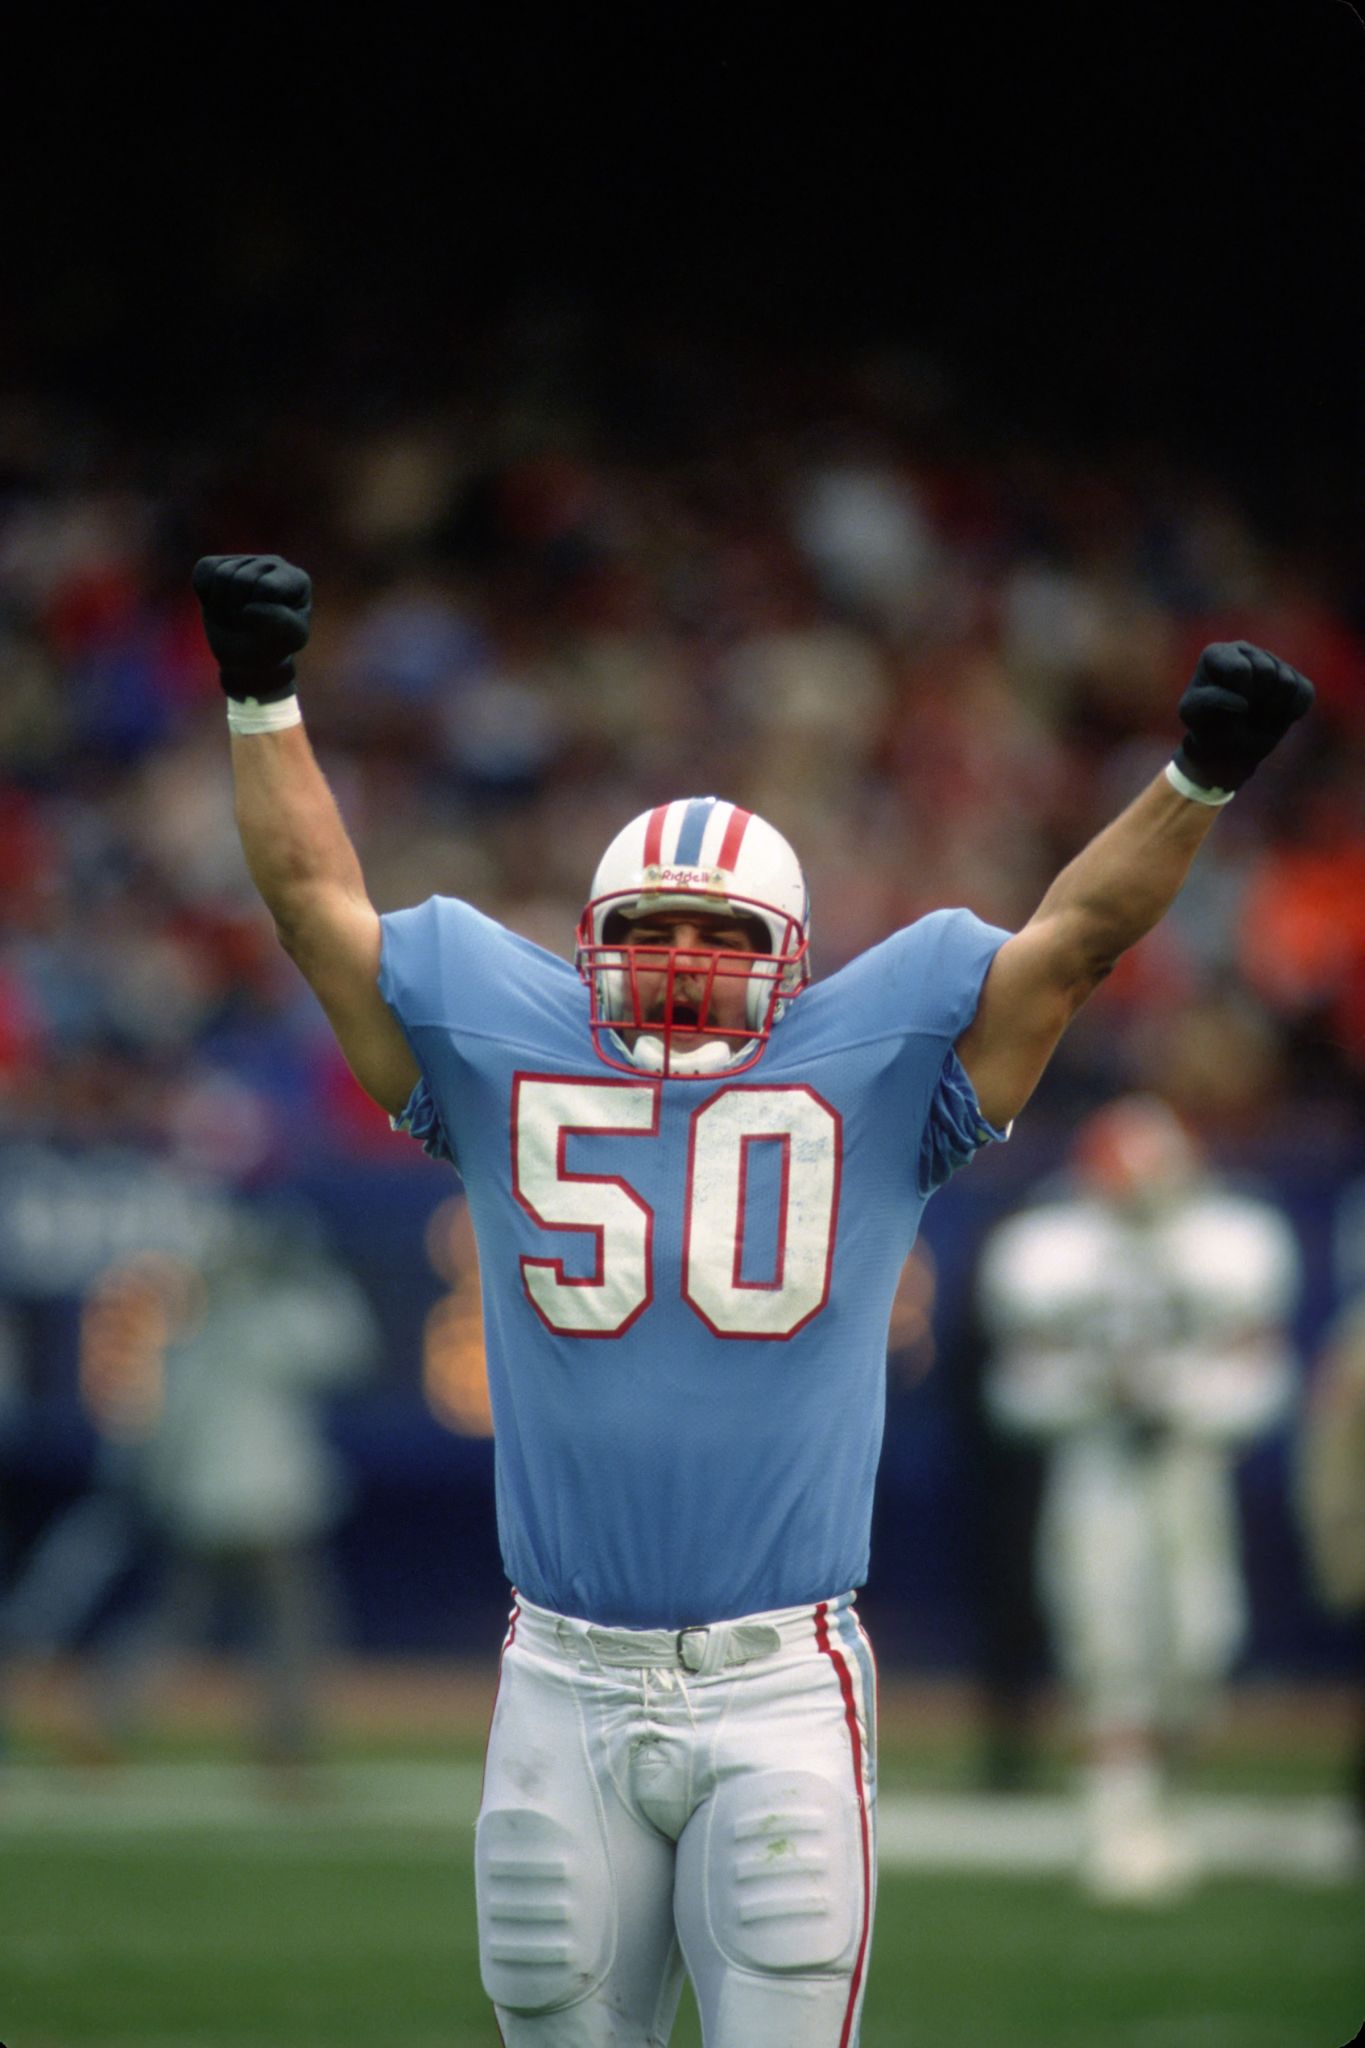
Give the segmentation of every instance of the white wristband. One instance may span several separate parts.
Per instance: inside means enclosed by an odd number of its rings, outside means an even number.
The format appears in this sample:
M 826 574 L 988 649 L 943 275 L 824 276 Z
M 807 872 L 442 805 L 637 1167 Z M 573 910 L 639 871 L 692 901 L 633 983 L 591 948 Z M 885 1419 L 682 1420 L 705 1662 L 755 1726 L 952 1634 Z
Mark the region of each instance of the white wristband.
M 301 723 L 301 711 L 296 694 L 263 705 L 253 698 L 242 700 L 228 699 L 227 716 L 230 732 L 239 735 L 251 735 L 278 731 Z
M 1218 807 L 1232 800 L 1235 791 L 1206 788 L 1191 780 L 1173 760 L 1166 765 L 1165 776 L 1169 784 L 1182 796 L 1206 806 Z

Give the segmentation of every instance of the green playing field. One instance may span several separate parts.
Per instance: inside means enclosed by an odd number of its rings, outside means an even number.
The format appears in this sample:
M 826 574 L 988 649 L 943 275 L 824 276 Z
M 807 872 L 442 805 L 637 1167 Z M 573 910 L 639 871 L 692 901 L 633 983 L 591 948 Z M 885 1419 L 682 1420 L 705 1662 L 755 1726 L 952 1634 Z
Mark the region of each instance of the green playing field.
M 0 1791 L 0 2041 L 22 2048 L 496 2048 L 497 2034 L 477 1981 L 470 1855 L 477 1758 L 366 1756 L 333 1767 L 313 1803 L 269 1805 L 245 1768 L 173 1757 L 101 1777 L 21 1764 Z M 984 1802 L 892 1792 L 863 2048 L 1241 2048 L 1341 2048 L 1365 2018 L 1365 1888 L 1320 1862 L 1326 1808 L 1303 1793 L 1232 1797 L 1207 1813 L 1229 1867 L 1176 1906 L 1123 1912 L 1084 1904 L 1062 1870 L 1048 1868 L 1059 1803 Z M 696 2048 L 699 2035 L 689 2009 L 674 2032 L 674 2048 Z

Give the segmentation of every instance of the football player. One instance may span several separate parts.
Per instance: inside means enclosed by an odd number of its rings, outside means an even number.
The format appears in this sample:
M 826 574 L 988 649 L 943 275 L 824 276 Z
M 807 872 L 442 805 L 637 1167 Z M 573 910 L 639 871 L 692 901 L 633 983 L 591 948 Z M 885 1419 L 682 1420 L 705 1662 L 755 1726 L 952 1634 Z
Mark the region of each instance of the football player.
M 875 1670 L 853 1599 L 865 1576 L 891 1301 L 926 1198 L 985 1142 L 1006 1136 L 1069 1020 L 1113 963 L 1167 908 L 1221 806 L 1310 704 L 1311 685 L 1275 657 L 1239 644 L 1208 649 L 1181 706 L 1187 732 L 1175 762 L 1067 868 L 1014 936 L 960 909 L 935 912 L 812 985 L 806 888 L 795 852 L 765 820 L 709 796 L 662 803 L 625 826 L 605 850 L 579 926 L 576 969 L 454 899 L 379 916 L 301 722 L 293 665 L 309 634 L 309 578 L 275 556 L 205 557 L 193 579 L 227 696 L 240 830 L 249 867 L 286 947 L 316 991 L 358 1081 L 403 1129 L 460 1172 L 476 1228 L 483 1282 L 502 1554 L 514 1590 L 475 1847 L 481 1970 L 508 2048 L 589 2048 L 666 2042 L 686 1969 L 711 2048 L 850 2048 L 865 1987 L 875 1888 Z
M 1206 1718 L 1245 1634 L 1247 1620 L 1233 1475 L 1236 1456 L 1287 1417 L 1295 1381 L 1287 1325 L 1300 1285 L 1294 1232 L 1272 1204 L 1219 1184 L 1176 1114 L 1158 1097 L 1126 1096 L 1104 1107 L 1078 1130 L 1065 1183 L 1000 1226 L 986 1243 L 979 1275 L 983 1317 L 996 1346 L 985 1395 L 998 1424 L 1048 1447 L 1036 1561 L 1053 1640 L 1086 1740 L 1082 1882 L 1095 1897 L 1140 1904 L 1178 1891 L 1195 1875 L 1191 1845 L 1169 1808 L 1167 1763 Z

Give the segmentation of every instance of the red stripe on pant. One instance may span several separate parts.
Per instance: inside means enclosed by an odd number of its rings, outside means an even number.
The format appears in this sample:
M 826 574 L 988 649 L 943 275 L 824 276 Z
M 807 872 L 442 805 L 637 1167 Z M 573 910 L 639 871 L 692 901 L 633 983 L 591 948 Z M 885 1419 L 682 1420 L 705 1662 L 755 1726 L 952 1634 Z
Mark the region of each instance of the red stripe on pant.
M 486 1779 L 487 1757 L 493 1721 L 502 1680 L 503 1662 L 507 1650 L 514 1643 L 520 1612 L 517 1594 L 514 1590 L 508 1630 L 500 1650 L 494 1694 L 485 1741 L 480 1797 L 480 1807 L 482 1803 L 483 1786 Z
M 818 1650 L 830 1659 L 838 1678 L 851 1745 L 853 1771 L 860 1823 L 864 1902 L 861 1931 L 848 2002 L 838 2048 L 846 2048 L 849 2041 L 863 1976 L 869 1932 L 871 1885 L 870 1831 L 864 1782 L 862 1737 L 859 1728 L 852 1676 L 842 1652 L 831 1640 L 827 1623 L 827 1603 L 821 1601 L 815 1609 L 815 1626 Z

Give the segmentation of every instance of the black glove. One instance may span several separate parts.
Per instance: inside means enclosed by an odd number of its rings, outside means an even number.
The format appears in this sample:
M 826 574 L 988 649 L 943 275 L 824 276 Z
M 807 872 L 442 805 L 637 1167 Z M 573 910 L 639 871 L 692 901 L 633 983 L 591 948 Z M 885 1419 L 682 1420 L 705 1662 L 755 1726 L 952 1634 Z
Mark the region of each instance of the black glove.
M 238 701 L 249 698 L 265 704 L 286 698 L 294 692 L 294 657 L 310 637 L 311 581 L 305 572 L 274 555 L 228 555 L 201 557 L 193 571 L 193 585 L 201 605 L 207 639 L 220 668 L 220 680 L 226 693 Z
M 1286 663 L 1262 649 L 1242 643 L 1216 643 L 1203 649 L 1194 675 L 1179 704 L 1179 714 L 1188 731 L 1175 756 L 1175 766 L 1205 789 L 1231 791 L 1239 788 L 1297 720 L 1305 715 L 1314 700 L 1313 684 Z

